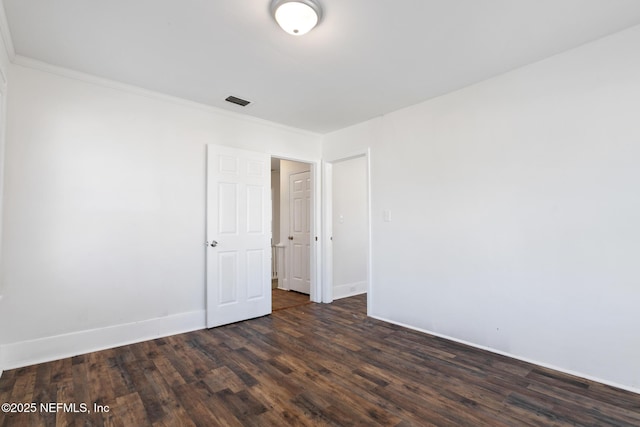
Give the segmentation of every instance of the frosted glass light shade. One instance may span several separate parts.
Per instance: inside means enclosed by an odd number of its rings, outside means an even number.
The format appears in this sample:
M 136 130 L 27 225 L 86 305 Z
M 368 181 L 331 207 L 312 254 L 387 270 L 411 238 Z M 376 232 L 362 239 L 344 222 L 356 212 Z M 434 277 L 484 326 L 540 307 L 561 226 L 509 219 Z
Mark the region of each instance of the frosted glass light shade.
M 290 34 L 298 36 L 305 34 L 315 27 L 319 21 L 321 16 L 321 10 L 319 5 L 313 0 L 274 0 L 271 7 L 275 20 L 283 30 Z

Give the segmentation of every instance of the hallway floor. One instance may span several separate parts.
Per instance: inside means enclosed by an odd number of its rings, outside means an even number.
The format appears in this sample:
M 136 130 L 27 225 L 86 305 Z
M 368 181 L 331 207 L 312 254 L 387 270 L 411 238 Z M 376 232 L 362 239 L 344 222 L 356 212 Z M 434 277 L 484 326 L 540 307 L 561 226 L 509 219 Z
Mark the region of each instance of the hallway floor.
M 289 308 L 295 307 L 301 305 L 310 303 L 310 299 L 309 295 L 293 291 L 289 291 L 278 289 L 272 289 L 272 311 L 276 311 Z

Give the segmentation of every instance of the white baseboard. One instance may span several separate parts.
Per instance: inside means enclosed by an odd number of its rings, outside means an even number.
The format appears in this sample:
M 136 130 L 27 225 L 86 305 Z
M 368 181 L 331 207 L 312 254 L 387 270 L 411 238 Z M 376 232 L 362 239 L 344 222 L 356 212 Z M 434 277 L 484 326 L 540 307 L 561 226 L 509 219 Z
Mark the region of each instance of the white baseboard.
M 7 344 L 0 346 L 0 367 L 5 370 L 18 368 L 22 367 L 116 347 L 206 328 L 205 316 L 206 312 L 202 310 L 137 322 L 83 331 L 43 338 Z
M 375 319 L 434 336 L 480 349 L 542 367 L 550 369 L 578 377 L 620 389 L 640 394 L 640 388 L 621 384 L 606 380 L 582 373 L 562 368 L 556 366 L 519 356 L 492 348 L 470 342 L 427 330 L 373 315 L 368 316 Z
M 288 284 L 288 280 L 285 278 L 279 278 L 278 281 L 278 289 L 283 290 L 290 290 Z
M 333 300 L 349 297 L 365 293 L 367 292 L 367 282 L 362 280 L 361 282 L 357 282 L 340 285 L 334 286 L 333 291 Z

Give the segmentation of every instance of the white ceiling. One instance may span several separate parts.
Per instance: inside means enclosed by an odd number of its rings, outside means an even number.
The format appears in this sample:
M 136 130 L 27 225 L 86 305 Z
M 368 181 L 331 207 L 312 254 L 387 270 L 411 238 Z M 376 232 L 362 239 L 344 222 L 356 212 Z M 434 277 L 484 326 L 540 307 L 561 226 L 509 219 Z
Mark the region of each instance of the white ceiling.
M 29 58 L 311 131 L 324 134 L 463 87 L 640 23 L 640 0 L 321 0 L 325 14 L 319 26 L 305 36 L 293 37 L 278 28 L 269 12 L 269 0 L 3 0 L 16 54 Z M 250 106 L 243 108 L 224 102 L 229 94 L 253 101 Z

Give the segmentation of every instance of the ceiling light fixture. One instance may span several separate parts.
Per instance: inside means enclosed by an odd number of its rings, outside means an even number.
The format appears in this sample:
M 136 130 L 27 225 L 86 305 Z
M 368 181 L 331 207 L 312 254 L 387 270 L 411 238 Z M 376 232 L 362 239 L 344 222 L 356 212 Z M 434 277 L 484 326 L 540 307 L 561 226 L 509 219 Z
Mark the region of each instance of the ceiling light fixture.
M 319 4 L 316 0 L 273 0 L 271 4 L 271 12 L 279 26 L 289 34 L 299 36 L 305 34 L 314 28 L 320 20 L 322 16 L 322 10 Z

